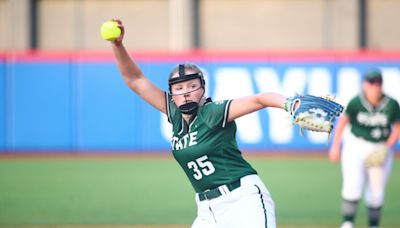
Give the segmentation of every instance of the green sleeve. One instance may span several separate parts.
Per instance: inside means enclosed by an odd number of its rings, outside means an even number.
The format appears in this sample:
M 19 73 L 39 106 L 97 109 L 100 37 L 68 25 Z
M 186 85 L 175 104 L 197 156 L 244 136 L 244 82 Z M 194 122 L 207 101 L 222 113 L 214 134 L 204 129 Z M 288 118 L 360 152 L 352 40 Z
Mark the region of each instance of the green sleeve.
M 217 127 L 221 127 L 223 128 L 226 126 L 229 113 L 229 107 L 232 100 L 221 100 L 223 101 L 218 101 L 206 103 L 199 113 L 203 118 L 206 124 L 211 128 Z
M 165 92 L 165 97 L 166 107 L 167 117 L 169 122 L 172 123 L 172 122 L 177 114 L 179 114 L 179 111 L 176 105 L 172 100 L 172 96 L 169 93 Z
M 395 122 L 400 121 L 400 108 L 399 103 L 395 100 L 393 98 L 394 104 L 394 106 L 393 111 L 394 109 L 393 122 Z

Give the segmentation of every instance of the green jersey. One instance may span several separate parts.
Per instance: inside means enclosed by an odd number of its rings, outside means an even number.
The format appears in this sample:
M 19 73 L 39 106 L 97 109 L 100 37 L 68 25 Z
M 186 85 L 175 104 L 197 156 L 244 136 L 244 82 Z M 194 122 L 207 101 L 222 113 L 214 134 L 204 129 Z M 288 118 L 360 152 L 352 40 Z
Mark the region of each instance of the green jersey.
M 385 95 L 384 95 L 382 99 L 377 107 L 373 107 L 367 100 L 363 94 L 360 94 L 352 99 L 349 103 L 346 109 L 346 114 L 350 117 L 351 131 L 355 136 L 363 138 L 368 141 L 375 142 L 381 142 L 387 140 L 390 134 L 391 130 L 391 125 L 397 121 L 400 121 L 400 110 L 399 105 L 397 101 Z
M 206 190 L 215 188 L 222 185 L 234 182 L 244 176 L 257 173 L 243 158 L 241 153 L 238 148 L 236 140 L 236 125 L 234 121 L 227 122 L 230 100 L 212 102 L 210 98 L 203 106 L 199 107 L 197 112 L 188 125 L 183 119 L 180 111 L 172 100 L 170 95 L 166 93 L 167 114 L 168 120 L 173 125 L 173 134 L 171 144 L 173 155 L 186 174 L 196 192 L 202 192 Z

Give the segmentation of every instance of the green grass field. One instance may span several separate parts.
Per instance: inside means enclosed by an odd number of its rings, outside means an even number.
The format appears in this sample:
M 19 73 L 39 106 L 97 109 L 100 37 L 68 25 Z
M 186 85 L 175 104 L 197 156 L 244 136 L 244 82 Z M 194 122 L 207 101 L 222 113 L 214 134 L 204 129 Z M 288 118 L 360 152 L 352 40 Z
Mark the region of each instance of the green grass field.
M 150 157 L 120 156 L 60 158 L 52 157 L 0 159 L 0 226 L 55 225 L 127 225 L 134 224 L 157 225 L 179 224 L 190 225 L 195 216 L 196 210 L 193 190 L 177 163 L 170 156 Z M 329 163 L 326 159 L 277 158 L 265 156 L 263 157 L 249 157 L 249 161 L 257 170 L 271 192 L 276 205 L 277 225 L 310 226 L 337 226 L 340 222 L 340 167 Z M 396 159 L 387 189 L 382 224 L 387 227 L 400 227 L 400 160 Z M 358 213 L 357 223 L 365 228 L 365 206 L 361 204 Z

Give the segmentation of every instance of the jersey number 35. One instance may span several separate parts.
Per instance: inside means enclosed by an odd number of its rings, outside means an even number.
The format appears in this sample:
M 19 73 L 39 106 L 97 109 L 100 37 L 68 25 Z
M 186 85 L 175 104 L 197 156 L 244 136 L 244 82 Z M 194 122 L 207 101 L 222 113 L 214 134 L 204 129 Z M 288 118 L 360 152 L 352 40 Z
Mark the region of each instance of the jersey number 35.
M 213 165 L 209 160 L 208 162 L 208 157 L 209 156 L 205 155 L 201 157 L 200 157 L 193 161 L 188 162 L 187 165 L 189 169 L 193 169 L 194 172 L 193 177 L 197 180 L 199 180 L 203 178 L 203 174 L 205 176 L 207 176 L 215 172 L 215 169 Z

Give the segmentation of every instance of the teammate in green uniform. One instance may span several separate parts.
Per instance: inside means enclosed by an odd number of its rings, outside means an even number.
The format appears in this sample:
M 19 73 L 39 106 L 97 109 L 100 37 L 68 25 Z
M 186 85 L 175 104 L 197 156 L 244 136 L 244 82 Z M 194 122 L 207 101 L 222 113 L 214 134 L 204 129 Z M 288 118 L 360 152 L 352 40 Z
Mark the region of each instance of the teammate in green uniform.
M 258 228 L 265 227 L 272 228 L 276 227 L 274 203 L 269 192 L 253 168 L 243 158 L 235 140 L 236 128 L 235 119 L 245 115 L 267 107 L 283 108 L 286 100 L 284 96 L 273 93 L 264 93 L 236 99 L 213 102 L 210 98 L 205 98 L 205 83 L 202 71 L 194 64 L 179 64 L 171 73 L 169 77 L 169 92 L 164 92 L 149 81 L 128 54 L 123 44 L 124 28 L 121 21 L 117 20 L 122 31 L 122 36 L 112 42 L 112 48 L 120 72 L 127 85 L 144 100 L 167 116 L 173 127 L 173 133 L 171 145 L 173 154 L 191 182 L 196 194 L 196 201 L 198 208 L 198 214 L 192 226 L 194 228 L 223 227 L 236 228 Z
M 365 199 L 368 210 L 368 217 L 369 227 L 378 227 L 381 214 L 384 198 L 385 185 L 391 169 L 393 153 L 392 149 L 398 139 L 400 130 L 400 109 L 397 101 L 383 93 L 382 88 L 383 79 L 380 71 L 376 70 L 371 70 L 365 74 L 362 86 L 362 93 L 354 97 L 349 103 L 344 114 L 339 120 L 331 147 L 329 156 L 332 162 L 338 162 L 341 156 L 342 176 L 343 180 L 342 191 L 342 211 L 343 221 L 342 228 L 352 228 L 359 201 L 365 189 Z M 350 131 L 344 136 L 342 153 L 340 155 L 340 144 L 345 128 L 349 123 Z

